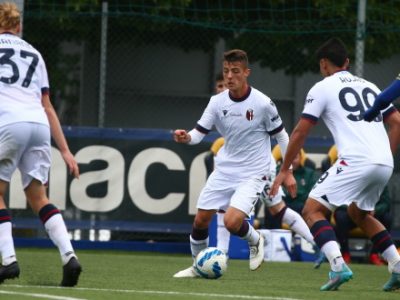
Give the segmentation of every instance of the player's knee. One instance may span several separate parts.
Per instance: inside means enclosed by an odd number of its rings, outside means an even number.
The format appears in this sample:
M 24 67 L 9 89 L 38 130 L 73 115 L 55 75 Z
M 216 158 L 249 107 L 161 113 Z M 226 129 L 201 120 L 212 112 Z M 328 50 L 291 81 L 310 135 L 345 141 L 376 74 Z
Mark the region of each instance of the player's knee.
M 242 222 L 237 221 L 239 220 L 225 219 L 225 226 L 228 231 L 232 233 L 235 233 L 239 231 Z
M 268 208 L 269 211 L 272 216 L 274 216 L 278 215 L 281 211 L 281 210 L 285 208 L 286 205 L 285 204 L 282 200 L 281 202 Z

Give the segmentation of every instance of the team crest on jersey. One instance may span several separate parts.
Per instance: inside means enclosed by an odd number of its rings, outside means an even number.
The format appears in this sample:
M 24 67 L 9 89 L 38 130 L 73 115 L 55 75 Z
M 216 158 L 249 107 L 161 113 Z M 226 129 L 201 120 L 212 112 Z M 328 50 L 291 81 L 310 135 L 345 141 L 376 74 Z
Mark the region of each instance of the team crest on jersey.
M 223 110 L 223 115 L 226 116 L 228 112 L 228 110 Z
M 254 119 L 254 113 L 252 109 L 248 109 L 246 113 L 246 116 L 247 120 L 251 121 L 252 120 Z

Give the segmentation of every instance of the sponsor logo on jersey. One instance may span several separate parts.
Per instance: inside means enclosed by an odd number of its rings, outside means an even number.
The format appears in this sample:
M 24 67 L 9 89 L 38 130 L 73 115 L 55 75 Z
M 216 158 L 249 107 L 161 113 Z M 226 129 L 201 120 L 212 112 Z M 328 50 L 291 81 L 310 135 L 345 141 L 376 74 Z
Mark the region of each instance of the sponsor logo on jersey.
M 321 198 L 326 201 L 329 202 L 327 195 L 322 195 Z
M 277 115 L 272 118 L 271 119 L 272 122 L 274 122 L 280 119 L 280 117 L 281 116 Z
M 252 120 L 254 119 L 254 114 L 252 109 L 248 109 L 246 113 L 246 116 L 247 120 L 251 121 Z
M 312 98 L 307 98 L 305 102 L 306 104 L 311 103 L 315 100 Z

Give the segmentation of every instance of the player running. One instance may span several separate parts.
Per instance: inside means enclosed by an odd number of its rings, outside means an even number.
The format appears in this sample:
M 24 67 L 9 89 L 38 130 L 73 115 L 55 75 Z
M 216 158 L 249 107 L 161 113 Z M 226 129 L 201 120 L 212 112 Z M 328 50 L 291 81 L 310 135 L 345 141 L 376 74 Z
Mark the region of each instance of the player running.
M 228 90 L 211 97 L 210 101 L 196 127 L 189 132 L 182 129 L 174 130 L 174 140 L 179 143 L 198 144 L 210 130 L 215 126 L 218 132 L 225 138 L 225 142 L 215 159 L 215 169 L 209 177 L 199 197 L 197 205 L 198 210 L 194 220 L 190 241 L 192 256 L 195 257 L 203 249 L 207 247 L 209 238 L 208 231 L 209 225 L 214 214 L 220 210 L 226 211 L 224 218 L 225 227 L 233 234 L 247 241 L 250 247 L 250 271 L 259 268 L 264 258 L 264 241 L 262 235 L 253 228 L 246 219 L 250 214 L 266 183 L 269 173 L 269 166 L 271 159 L 271 147 L 270 136 L 276 138 L 284 154 L 288 141 L 288 136 L 275 106 L 271 99 L 248 84 L 247 79 L 250 73 L 246 51 L 238 50 L 232 50 L 224 53 L 223 68 L 224 77 Z M 194 267 L 192 266 L 175 274 L 174 277 L 195 277 L 199 276 Z M 289 191 L 294 195 L 296 191 L 296 181 L 290 174 L 285 182 Z
M 331 132 L 339 151 L 339 159 L 329 170 L 322 175 L 309 195 L 303 211 L 303 216 L 311 230 L 315 241 L 326 256 L 330 264 L 329 281 L 319 289 L 323 291 L 337 290 L 339 286 L 352 278 L 353 273 L 344 261 L 338 245 L 334 231 L 327 217 L 335 208 L 344 205 L 349 205 L 348 212 L 354 222 L 363 230 L 386 260 L 391 274 L 390 280 L 384 285 L 383 290 L 388 291 L 400 288 L 400 257 L 389 233 L 381 223 L 371 214 L 379 197 L 391 176 L 393 169 L 393 153 L 397 147 L 400 137 L 400 113 L 391 105 L 372 123 L 363 122 L 363 114 L 380 92 L 374 84 L 356 76 L 347 71 L 349 63 L 347 51 L 341 40 L 334 38 L 324 43 L 316 52 L 321 73 L 325 78 L 311 88 L 307 96 L 302 116 L 291 136 L 287 151 L 280 172 L 277 176 L 271 190 L 271 195 L 275 195 L 288 173 L 289 166 L 303 145 L 307 135 L 321 117 Z M 382 119 L 390 126 L 389 138 L 383 125 Z
M 0 268 L 0 283 L 7 279 L 18 278 L 20 271 L 13 243 L 11 217 L 6 207 L 4 196 L 13 173 L 17 168 L 21 171 L 22 183 L 28 203 L 34 212 L 38 214 L 50 238 L 59 249 L 63 266 L 63 278 L 61 282 L 61 286 L 73 286 L 77 284 L 81 270 L 81 266 L 75 254 L 63 219 L 58 209 L 50 203 L 46 195 L 46 186 L 51 163 L 51 151 L 50 134 L 53 137 L 70 171 L 75 177 L 79 177 L 79 168 L 69 149 L 60 125 L 58 118 L 49 98 L 49 83 L 45 63 L 40 53 L 30 44 L 18 37 L 21 27 L 20 14 L 15 3 L 0 3 L 0 136 L 0 252 L 2 259 L 2 264 Z

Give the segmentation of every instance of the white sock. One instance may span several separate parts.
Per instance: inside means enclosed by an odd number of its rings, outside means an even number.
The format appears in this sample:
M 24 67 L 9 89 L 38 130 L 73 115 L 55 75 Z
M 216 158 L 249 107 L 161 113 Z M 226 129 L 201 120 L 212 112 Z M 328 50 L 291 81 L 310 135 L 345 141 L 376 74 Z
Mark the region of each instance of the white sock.
M 190 243 L 191 251 L 193 259 L 197 256 L 199 252 L 208 247 L 209 241 L 209 237 L 208 237 L 204 240 L 194 240 L 190 234 Z
M 252 225 L 250 223 L 249 225 L 249 229 L 246 235 L 243 237 L 241 238 L 243 239 L 247 241 L 248 241 L 249 245 L 254 246 L 252 245 L 257 245 L 259 241 L 260 237 L 260 233 L 256 231 Z M 246 222 L 245 220 L 244 222 Z
M 0 251 L 2 259 L 2 265 L 6 266 L 16 261 L 16 256 L 12 235 L 12 226 L 11 222 L 6 221 L 8 222 L 1 223 L 0 226 Z
M 338 272 L 342 271 L 343 264 L 345 264 L 344 260 L 341 253 L 338 243 L 335 241 L 329 241 L 322 246 L 321 250 L 324 253 L 330 264 L 332 272 L 333 271 Z
M 224 214 L 220 213 L 217 213 L 217 248 L 218 248 L 228 254 L 230 238 L 230 233 L 226 228 L 224 224 L 223 217 L 224 219 Z
M 306 223 L 302 217 L 295 211 L 287 207 L 285 212 L 282 218 L 283 223 L 284 223 L 288 224 L 293 231 L 301 236 L 309 242 L 314 245 L 315 245 L 315 243 L 312 235 Z
M 388 263 L 388 267 L 391 272 L 400 273 L 400 256 L 395 246 L 393 245 L 392 245 L 386 249 L 382 254 L 382 255 L 384 258 Z
M 63 219 L 61 214 L 55 214 L 47 220 L 44 226 L 50 238 L 53 242 L 58 248 L 61 256 L 62 264 L 65 265 L 72 257 L 76 257 Z

